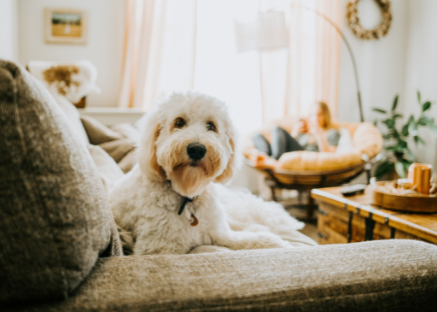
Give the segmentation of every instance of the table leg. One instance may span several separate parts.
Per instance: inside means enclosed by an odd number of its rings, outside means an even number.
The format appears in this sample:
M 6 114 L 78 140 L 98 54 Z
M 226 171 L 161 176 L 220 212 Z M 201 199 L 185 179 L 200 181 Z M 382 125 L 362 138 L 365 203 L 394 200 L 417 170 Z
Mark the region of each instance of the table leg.
M 275 188 L 273 186 L 269 188 L 271 189 L 271 194 L 272 200 L 276 202 L 277 200 L 275 192 Z
M 313 219 L 314 211 L 314 200 L 311 196 L 311 191 L 309 191 L 308 194 L 308 200 L 307 213 L 307 217 L 308 221 L 311 221 Z

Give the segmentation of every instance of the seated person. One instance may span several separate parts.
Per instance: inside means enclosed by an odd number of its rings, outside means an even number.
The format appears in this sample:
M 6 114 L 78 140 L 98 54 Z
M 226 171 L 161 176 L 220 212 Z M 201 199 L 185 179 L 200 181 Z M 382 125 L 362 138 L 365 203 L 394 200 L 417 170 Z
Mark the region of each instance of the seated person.
M 255 147 L 260 151 L 278 160 L 282 154 L 287 152 L 307 150 L 308 151 L 335 152 L 337 146 L 340 138 L 340 132 L 332 126 L 330 112 L 326 103 L 322 102 L 318 102 L 312 107 L 309 119 L 309 126 L 305 120 L 301 119 L 293 128 L 291 135 L 283 128 L 277 127 L 273 128 L 271 134 L 271 145 L 263 135 L 258 134 L 253 137 Z

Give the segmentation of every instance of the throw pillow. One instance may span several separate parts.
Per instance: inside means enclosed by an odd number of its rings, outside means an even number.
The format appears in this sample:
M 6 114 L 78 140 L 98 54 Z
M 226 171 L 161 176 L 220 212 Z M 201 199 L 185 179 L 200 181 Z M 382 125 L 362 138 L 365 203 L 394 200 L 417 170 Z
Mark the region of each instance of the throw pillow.
M 73 131 L 61 110 L 54 100 L 34 79 L 26 70 L 10 62 L 0 60 L 0 276 L 0 306 L 5 303 L 66 298 L 89 274 L 99 256 L 120 255 L 121 250 L 107 195 L 100 177 L 88 151 Z
M 53 95 L 54 98 L 63 112 L 65 113 L 67 119 L 72 127 L 74 131 L 78 135 L 80 139 L 83 144 L 89 144 L 89 140 L 86 132 L 81 121 L 79 112 L 75 106 L 65 97 L 61 95 Z
M 101 147 L 94 145 L 87 145 L 87 148 L 93 160 L 104 183 L 108 191 L 109 191 L 116 182 L 124 176 L 123 172 L 111 156 L 104 151 Z

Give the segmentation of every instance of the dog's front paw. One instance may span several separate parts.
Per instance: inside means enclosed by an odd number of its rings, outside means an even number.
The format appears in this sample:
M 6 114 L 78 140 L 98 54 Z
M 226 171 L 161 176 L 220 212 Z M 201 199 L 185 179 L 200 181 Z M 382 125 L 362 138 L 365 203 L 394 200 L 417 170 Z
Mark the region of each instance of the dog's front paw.
M 268 248 L 266 249 L 273 248 L 292 248 L 293 246 L 288 242 L 283 240 L 278 236 L 274 234 L 268 233 L 255 233 L 258 234 L 258 235 L 255 248 Z
M 214 239 L 219 246 L 223 246 L 234 250 L 251 249 L 259 249 L 282 248 L 290 248 L 293 246 L 291 244 L 283 240 L 278 236 L 272 233 L 250 232 L 240 231 L 242 232 L 237 232 L 231 231 L 229 235 L 218 237 Z
M 292 248 L 293 246 L 288 242 L 283 240 L 279 237 L 275 236 L 272 240 L 271 238 L 269 244 L 268 242 L 269 247 L 264 247 L 267 248 Z

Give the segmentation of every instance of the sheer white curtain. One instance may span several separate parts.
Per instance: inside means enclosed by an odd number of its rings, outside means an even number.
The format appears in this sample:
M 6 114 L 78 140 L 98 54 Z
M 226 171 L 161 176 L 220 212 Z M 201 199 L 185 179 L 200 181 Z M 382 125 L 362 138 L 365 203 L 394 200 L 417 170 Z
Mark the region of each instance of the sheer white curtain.
M 196 38 L 196 0 L 126 0 L 127 9 L 125 41 L 123 64 L 121 93 L 119 103 L 119 107 L 135 107 L 147 110 L 153 107 L 155 100 L 173 91 L 191 89 L 193 85 Z
M 129 0 L 133 4 L 144 3 L 141 11 L 137 10 L 136 29 L 141 35 L 133 36 L 134 31 L 128 31 L 127 38 L 137 38 L 139 48 L 135 49 L 135 44 L 128 40 L 123 82 L 121 106 L 140 107 L 146 109 L 152 107 L 154 99 L 176 90 L 192 89 L 215 96 L 226 102 L 238 130 L 244 133 L 260 127 L 262 123 L 288 115 L 306 115 L 312 103 L 322 100 L 330 105 L 333 115 L 336 116 L 339 49 L 339 39 L 334 29 L 326 22 L 312 12 L 296 8 L 296 5 L 311 7 L 330 17 L 334 22 L 338 22 L 339 0 L 263 0 L 259 1 L 249 0 Z M 255 50 L 237 54 L 234 24 L 235 20 L 249 20 L 257 17 L 258 12 L 281 11 L 285 12 L 289 38 L 289 47 L 284 49 L 260 52 Z
M 237 54 L 234 26 L 234 18 L 249 18 L 257 14 L 258 8 L 257 2 L 252 0 L 215 0 L 205 1 L 199 0 L 198 4 L 196 69 L 195 74 L 194 89 L 217 97 L 226 102 L 235 125 L 240 133 L 244 133 L 259 128 L 262 123 L 262 102 L 260 84 L 259 57 L 258 52 L 253 51 Z
M 260 58 L 263 101 L 263 120 L 266 122 L 286 116 L 307 116 L 313 103 L 324 100 L 329 106 L 333 117 L 337 116 L 339 62 L 340 52 L 340 38 L 335 29 L 324 19 L 312 10 L 319 12 L 330 19 L 335 23 L 339 25 L 339 0 L 300 0 L 276 1 L 262 0 L 260 7 L 260 12 L 267 12 L 272 10 L 285 12 L 289 35 L 289 48 L 275 51 L 260 51 Z

